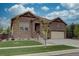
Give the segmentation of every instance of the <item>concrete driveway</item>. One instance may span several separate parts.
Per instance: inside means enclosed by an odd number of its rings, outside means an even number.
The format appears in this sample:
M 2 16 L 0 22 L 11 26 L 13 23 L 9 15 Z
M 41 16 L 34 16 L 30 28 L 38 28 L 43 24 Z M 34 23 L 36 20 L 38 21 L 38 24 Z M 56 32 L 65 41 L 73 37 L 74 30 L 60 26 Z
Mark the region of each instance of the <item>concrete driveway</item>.
M 47 44 L 60 45 L 62 44 L 72 46 L 79 47 L 79 40 L 77 39 L 78 40 L 74 39 L 50 39 L 46 41 L 47 43 Z M 45 41 L 44 40 L 40 40 L 40 42 L 44 44 Z
M 65 54 L 55 55 L 58 56 L 79 56 L 79 52 L 73 52 L 75 53 L 69 53 Z

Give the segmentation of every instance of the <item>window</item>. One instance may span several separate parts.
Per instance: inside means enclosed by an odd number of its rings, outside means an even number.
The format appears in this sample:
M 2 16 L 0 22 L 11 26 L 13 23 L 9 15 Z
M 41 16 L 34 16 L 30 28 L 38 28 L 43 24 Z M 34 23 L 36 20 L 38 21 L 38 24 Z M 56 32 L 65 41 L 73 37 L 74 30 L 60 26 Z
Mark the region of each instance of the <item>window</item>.
M 29 26 L 28 22 L 20 22 L 19 25 L 20 30 L 23 31 L 28 31 Z
M 23 31 L 24 30 L 23 27 L 21 27 L 19 28 Z
M 20 27 L 20 30 L 23 31 L 28 31 L 28 28 L 26 27 Z
M 25 31 L 28 31 L 28 29 L 29 28 L 25 27 Z

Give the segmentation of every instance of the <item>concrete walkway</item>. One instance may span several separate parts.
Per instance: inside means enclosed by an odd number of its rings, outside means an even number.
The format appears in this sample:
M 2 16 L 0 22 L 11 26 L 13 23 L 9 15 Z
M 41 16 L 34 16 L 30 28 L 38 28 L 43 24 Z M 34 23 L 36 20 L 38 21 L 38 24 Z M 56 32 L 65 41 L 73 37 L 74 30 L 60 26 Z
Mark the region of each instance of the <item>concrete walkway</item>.
M 34 45 L 32 46 L 22 46 L 10 47 L 0 47 L 0 49 L 10 49 L 21 48 L 25 48 L 36 47 L 41 47 L 45 45 Z M 54 46 L 51 44 L 47 44 L 47 46 Z M 57 45 L 56 43 L 55 45 Z
M 67 50 L 55 51 L 48 52 L 38 53 L 29 54 L 19 55 L 15 55 L 18 56 L 54 56 L 64 54 L 70 53 L 79 52 L 79 49 L 69 49 Z

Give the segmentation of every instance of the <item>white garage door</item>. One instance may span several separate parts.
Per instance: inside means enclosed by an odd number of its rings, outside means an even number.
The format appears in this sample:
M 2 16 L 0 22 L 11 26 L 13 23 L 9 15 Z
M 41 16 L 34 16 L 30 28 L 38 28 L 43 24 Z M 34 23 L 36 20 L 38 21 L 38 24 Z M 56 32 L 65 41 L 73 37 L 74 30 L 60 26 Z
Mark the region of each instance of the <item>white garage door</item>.
M 51 34 L 51 39 L 64 39 L 64 32 L 58 32 L 52 31 Z

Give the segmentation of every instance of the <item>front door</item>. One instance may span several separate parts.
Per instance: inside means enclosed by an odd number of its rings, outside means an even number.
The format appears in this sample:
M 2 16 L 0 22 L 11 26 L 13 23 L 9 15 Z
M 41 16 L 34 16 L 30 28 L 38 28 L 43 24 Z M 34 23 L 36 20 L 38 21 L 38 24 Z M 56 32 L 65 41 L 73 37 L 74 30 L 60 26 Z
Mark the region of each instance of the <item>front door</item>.
M 39 33 L 40 31 L 40 23 L 35 23 L 35 31 Z

